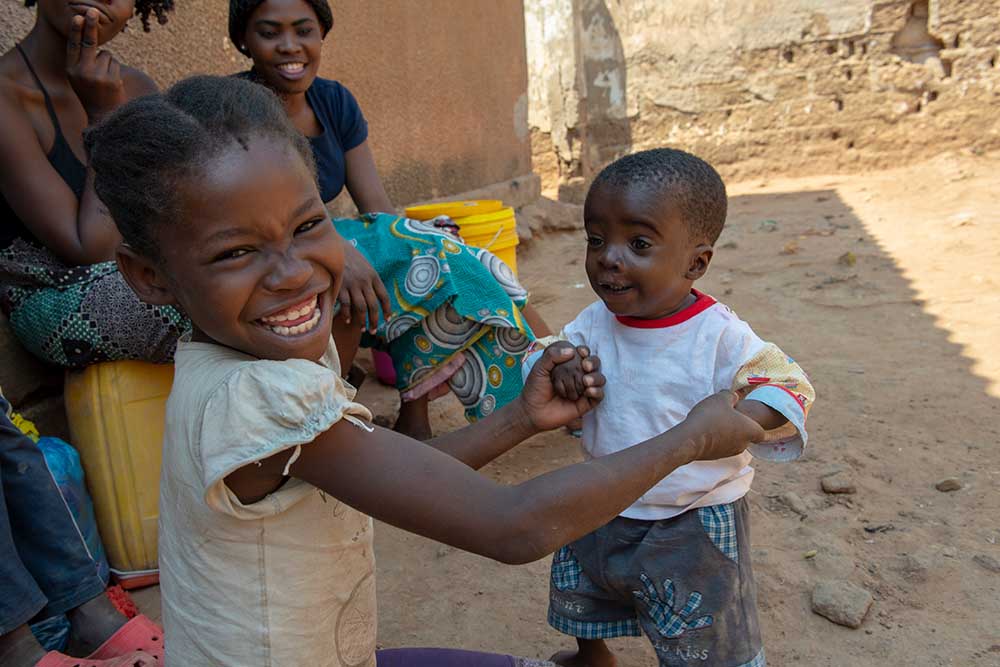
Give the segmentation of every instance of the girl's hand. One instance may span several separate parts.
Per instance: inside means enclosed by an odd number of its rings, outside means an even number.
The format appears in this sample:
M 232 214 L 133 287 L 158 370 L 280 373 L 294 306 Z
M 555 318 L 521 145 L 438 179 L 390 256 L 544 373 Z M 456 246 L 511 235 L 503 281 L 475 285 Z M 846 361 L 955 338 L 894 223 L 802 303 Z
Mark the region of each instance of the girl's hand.
M 349 325 L 354 317 L 363 322 L 367 316 L 368 331 L 374 335 L 379 321 L 379 306 L 387 320 L 391 313 L 391 303 L 390 298 L 380 277 L 363 255 L 350 243 L 344 242 L 345 264 L 343 280 L 338 300 L 341 305 L 341 314 Z
M 92 124 L 102 117 L 127 101 L 126 89 L 121 76 L 121 67 L 109 52 L 102 50 L 98 51 L 99 25 L 100 11 L 92 8 L 87 11 L 85 16 L 76 15 L 72 17 L 68 38 L 66 68 L 70 84 L 81 102 Z
M 570 345 L 553 345 L 546 349 L 527 377 L 520 399 L 526 415 L 537 430 L 549 430 L 562 426 L 584 415 L 603 400 L 605 379 L 600 370 L 600 361 L 598 357 L 591 355 L 585 347 L 575 348 Z M 558 396 L 553 385 L 552 375 L 561 363 L 572 363 L 582 357 L 580 363 L 584 374 L 581 380 L 583 391 L 575 401 Z
M 694 406 L 683 423 L 684 427 L 691 429 L 694 440 L 698 445 L 695 460 L 712 460 L 726 458 L 740 454 L 752 443 L 761 441 L 765 436 L 765 431 L 757 422 L 737 411 L 734 407 L 739 399 L 732 391 L 721 391 L 701 401 Z

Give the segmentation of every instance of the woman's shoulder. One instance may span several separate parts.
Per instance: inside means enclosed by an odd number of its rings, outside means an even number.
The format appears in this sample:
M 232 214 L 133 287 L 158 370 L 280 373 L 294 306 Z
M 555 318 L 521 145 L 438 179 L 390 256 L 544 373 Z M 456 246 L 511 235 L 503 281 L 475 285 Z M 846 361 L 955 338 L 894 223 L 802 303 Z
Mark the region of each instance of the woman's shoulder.
M 339 81 L 317 77 L 311 86 L 310 91 L 315 98 L 321 100 L 327 104 L 342 107 L 345 105 L 357 106 L 357 103 L 353 95 L 347 87 Z
M 121 77 L 126 89 L 129 99 L 145 95 L 154 94 L 159 92 L 159 88 L 153 79 L 144 72 L 138 69 L 124 65 L 121 65 Z
M 43 104 L 44 96 L 26 68 L 23 61 L 14 48 L 0 56 L 0 101 L 7 110 L 15 109 L 22 110 L 28 105 L 38 105 Z

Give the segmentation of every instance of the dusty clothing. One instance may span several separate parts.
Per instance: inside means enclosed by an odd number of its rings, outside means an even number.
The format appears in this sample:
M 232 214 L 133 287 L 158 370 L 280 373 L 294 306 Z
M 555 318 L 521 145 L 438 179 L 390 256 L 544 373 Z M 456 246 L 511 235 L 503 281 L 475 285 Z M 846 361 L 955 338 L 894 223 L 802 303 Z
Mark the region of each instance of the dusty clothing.
M 363 429 L 372 415 L 353 399 L 355 390 L 341 380 L 336 350 L 332 342 L 321 363 L 303 360 L 275 361 L 260 360 L 219 345 L 181 341 L 177 347 L 175 380 L 167 406 L 160 499 L 160 564 L 167 665 L 190 667 L 217 665 L 375 667 L 376 608 L 371 519 L 300 480 L 290 479 L 278 490 L 255 504 L 243 505 L 224 483 L 226 474 L 283 450 L 306 446 L 342 418 Z

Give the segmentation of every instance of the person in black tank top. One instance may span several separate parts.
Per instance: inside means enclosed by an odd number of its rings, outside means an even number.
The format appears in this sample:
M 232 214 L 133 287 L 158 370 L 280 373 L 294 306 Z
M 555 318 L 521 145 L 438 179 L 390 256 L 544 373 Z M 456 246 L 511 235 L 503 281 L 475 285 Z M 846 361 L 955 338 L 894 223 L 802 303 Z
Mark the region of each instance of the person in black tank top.
M 85 186 L 87 167 L 73 152 L 64 136 L 50 96 L 43 83 L 36 73 L 20 44 L 14 46 L 43 95 L 45 107 L 55 132 L 55 139 L 46 156 L 51 166 L 71 190 L 78 200 L 82 198 Z M 0 196 L 0 220 L 6 221 L 0 231 L 0 248 L 7 247 L 16 237 L 36 241 L 33 234 L 25 227 L 4 197 Z
M 0 306 L 17 338 L 32 354 L 51 364 L 75 369 L 101 361 L 128 359 L 171 362 L 177 338 L 190 328 L 186 318 L 174 308 L 153 308 L 137 300 L 118 272 L 113 258 L 121 237 L 89 183 L 82 132 L 129 99 L 157 91 L 149 76 L 117 62 L 111 54 L 99 48 L 120 32 L 128 20 L 137 15 L 147 29 L 152 16 L 164 22 L 174 0 L 104 0 L 97 5 L 61 0 L 40 0 L 34 27 L 22 41 L 0 58 L 0 180 Z
M 0 57 L 0 240 L 0 304 L 14 333 L 31 352 L 49 362 L 72 368 L 107 359 L 132 358 L 170 361 L 177 337 L 188 328 L 186 319 L 174 309 L 152 308 L 138 301 L 111 261 L 120 238 L 89 183 L 82 131 L 127 99 L 157 90 L 150 77 L 120 64 L 98 48 L 118 34 L 134 14 L 147 24 L 151 15 L 164 20 L 173 0 L 103 0 L 92 5 L 64 0 L 40 0 L 35 25 L 20 43 Z M 66 615 L 71 627 L 66 653 L 83 658 L 103 644 L 102 656 L 119 655 L 130 665 L 157 665 L 160 659 L 133 651 L 124 619 L 103 593 L 107 583 L 51 477 L 40 448 L 16 429 L 8 417 L 10 407 L 0 394 L 0 663 L 14 667 L 42 664 L 54 667 L 81 662 L 42 648 L 27 625 L 30 620 Z M 0 385 L 6 384 L 10 365 L 0 363 Z M 100 659 L 86 664 L 108 664 Z

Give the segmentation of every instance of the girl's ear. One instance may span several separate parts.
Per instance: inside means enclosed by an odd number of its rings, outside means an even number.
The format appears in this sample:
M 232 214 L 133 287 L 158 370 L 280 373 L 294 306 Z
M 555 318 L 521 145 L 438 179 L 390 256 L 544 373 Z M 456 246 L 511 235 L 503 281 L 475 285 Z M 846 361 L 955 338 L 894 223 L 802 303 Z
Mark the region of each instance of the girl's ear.
M 690 257 L 688 269 L 685 275 L 685 278 L 692 281 L 700 279 L 706 273 L 714 253 L 713 246 L 706 244 L 700 244 L 693 249 Z
M 141 301 L 155 305 L 176 305 L 176 300 L 166 281 L 166 277 L 160 267 L 152 260 L 136 252 L 126 244 L 121 243 L 116 252 L 116 259 L 118 267 L 125 280 Z

